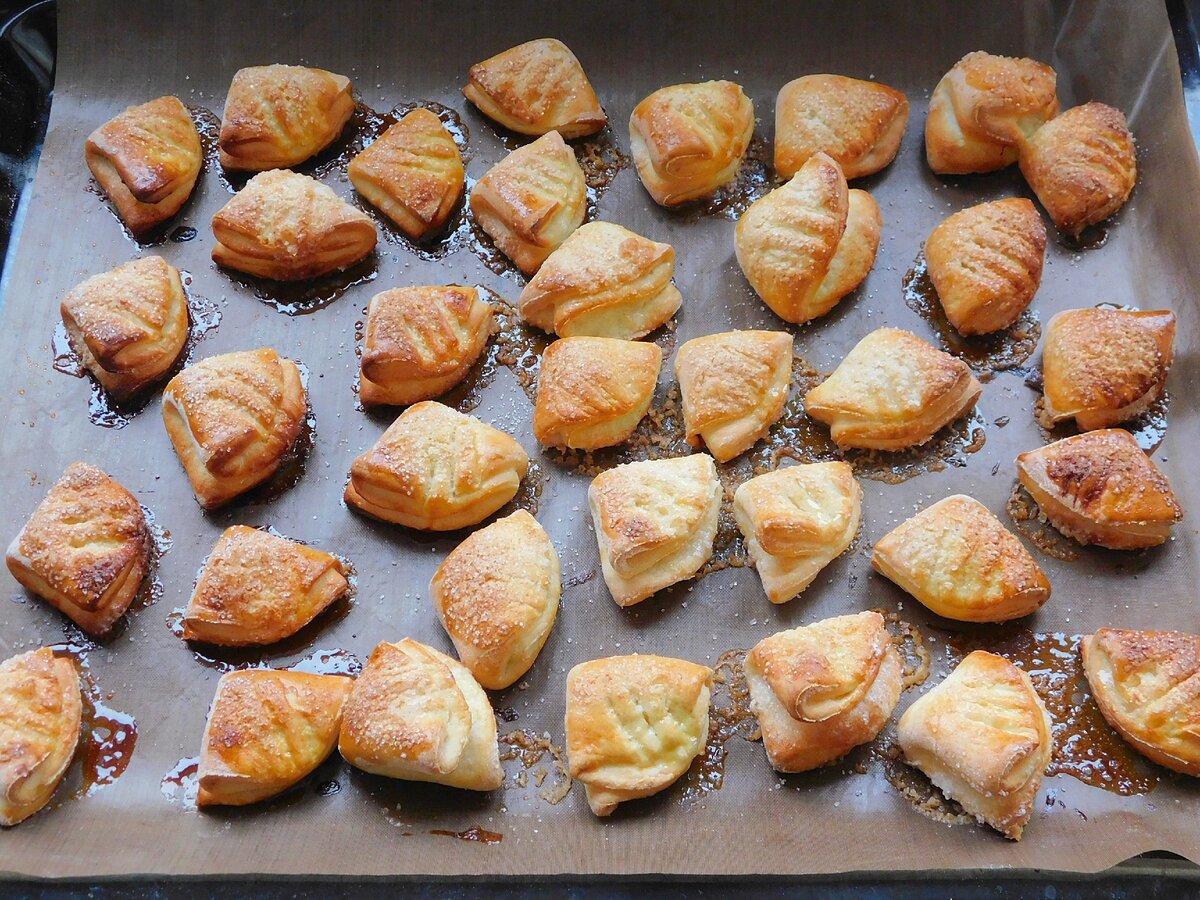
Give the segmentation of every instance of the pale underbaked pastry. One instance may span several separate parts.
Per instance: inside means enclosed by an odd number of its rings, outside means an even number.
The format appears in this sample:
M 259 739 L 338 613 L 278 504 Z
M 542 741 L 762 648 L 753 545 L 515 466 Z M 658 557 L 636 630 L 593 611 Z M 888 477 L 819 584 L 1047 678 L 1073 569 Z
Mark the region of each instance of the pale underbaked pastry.
M 526 510 L 519 510 L 471 534 L 447 556 L 430 581 L 430 600 L 438 617 L 453 642 L 459 658 L 484 688 L 497 690 L 507 688 L 528 671 L 536 659 L 555 622 L 562 588 L 558 556 L 545 530 Z
M 513 151 L 489 170 L 475 185 L 470 196 L 470 208 L 480 226 L 492 239 L 500 250 L 527 276 L 536 272 L 552 251 L 558 247 L 583 223 L 586 213 L 586 181 L 574 153 L 557 131 L 552 131 L 532 142 Z
M 124 223 L 135 236 L 144 234 L 176 214 L 189 199 L 202 166 L 202 152 L 198 132 L 186 107 L 175 96 L 164 96 L 143 104 L 130 107 L 92 132 L 86 141 L 85 156 L 87 164 Z
M 183 351 L 188 337 L 189 311 L 179 271 L 160 257 L 150 256 L 131 261 L 112 270 L 91 277 L 72 289 L 62 300 L 60 312 L 72 347 L 86 367 L 109 394 L 119 401 L 135 395 L 169 371 Z
M 879 245 L 882 220 L 878 206 L 867 192 L 848 189 L 839 165 L 823 152 L 812 155 L 791 180 L 754 202 L 738 220 L 735 232 L 735 251 L 738 262 L 752 287 L 777 316 L 791 323 L 802 323 L 825 314 L 862 283 L 873 266 Z
M 264 278 L 283 281 L 306 280 L 349 267 L 370 255 L 377 242 L 377 229 L 369 216 L 342 200 L 328 187 L 307 176 L 285 170 L 271 170 L 256 175 L 211 219 L 215 240 L 211 256 L 216 264 Z
M 686 457 L 640 461 L 617 466 L 597 475 L 589 487 L 588 498 L 598 544 L 604 579 L 615 602 L 624 608 L 646 599 L 656 592 L 693 575 L 711 557 L 723 493 L 712 458 L 700 452 Z
M 1142 450 L 1133 435 L 1121 428 L 1086 432 L 1019 455 L 1016 462 L 1019 479 L 1051 524 L 1064 534 L 1084 544 L 1094 544 L 1112 549 L 1135 549 L 1159 545 L 1169 537 L 1172 526 L 1181 520 L 1184 513 L 1165 476 Z
M 906 762 L 921 770 L 935 785 L 979 821 L 993 827 L 1012 840 L 1019 840 L 1028 821 L 1053 750 L 1052 722 L 1028 675 L 1004 658 L 984 651 L 970 652 L 946 679 L 912 704 L 899 720 L 897 735 Z
M 662 350 L 653 343 L 583 336 L 562 338 L 549 345 L 542 355 L 537 396 L 533 417 L 533 432 L 540 444 L 562 448 L 591 450 L 621 443 L 631 436 L 649 409 L 662 363 Z
M 748 552 L 770 602 L 780 604 L 792 599 L 809 586 L 823 568 L 843 553 L 854 539 L 860 525 L 862 492 L 849 464 L 841 461 L 790 466 L 755 476 L 739 486 L 734 494 L 733 513 L 738 526 L 745 538 Z
M 958 494 L 940 500 L 902 523 L 874 544 L 872 566 L 938 615 L 954 620 L 969 622 L 1001 622 L 1030 615 L 1050 598 L 1051 584 L 1026 548 L 985 506 L 969 496 Z
M 937 349 L 908 332 L 893 328 L 882 328 L 868 334 L 850 352 L 829 377 L 805 396 L 805 409 L 810 416 L 830 426 L 833 439 L 839 447 L 897 450 L 926 443 L 943 427 L 972 410 L 983 389 L 963 361 Z
M 279 794 L 313 772 L 336 749 L 344 704 L 354 682 L 346 676 L 266 669 L 229 671 L 220 678 L 204 730 L 198 766 L 197 806 L 252 804 Z
M 621 802 L 650 796 L 668 787 L 687 771 L 693 759 L 703 751 L 708 737 L 712 670 L 681 659 L 647 655 L 633 655 L 597 659 L 574 666 L 567 675 L 565 730 L 570 776 L 584 785 L 589 805 L 597 816 L 609 816 Z
M 1023 198 L 1010 198 L 976 205 L 951 215 L 932 231 L 924 246 L 928 272 L 949 322 L 962 334 L 968 336 L 991 333 L 1012 325 L 1031 302 L 1040 284 L 1046 245 L 1046 231 L 1041 217 L 1032 202 Z
M 499 758 L 496 720 L 487 695 L 464 665 L 441 653 L 409 638 L 398 643 L 379 643 L 356 682 L 345 705 L 338 747 L 344 759 L 355 767 L 374 774 L 394 778 L 435 783 L 472 790 L 489 791 L 498 788 L 504 780 Z
M 226 646 L 260 645 L 273 643 L 295 634 L 349 589 L 343 564 L 332 555 L 260 529 L 235 524 L 222 533 L 205 564 L 182 618 L 182 639 Z
M 757 643 L 746 656 L 745 671 L 750 692 L 751 708 L 760 726 L 764 746 L 773 769 L 780 772 L 803 772 L 834 762 L 855 747 L 874 739 L 885 725 L 899 699 L 903 672 L 902 660 L 879 612 L 870 611 L 827 619 L 802 627 L 776 633 Z
M 556 129 L 565 139 L 582 137 L 600 131 L 607 122 L 607 117 L 579 61 L 565 44 L 554 38 L 543 38 L 522 43 L 474 65 L 468 70 L 469 81 L 462 93 L 484 114 L 506 128 L 522 134 L 539 136 Z
M 654 200 L 660 205 L 671 207 L 711 194 L 735 178 L 751 139 L 755 122 L 753 104 L 739 85 L 728 81 L 710 81 L 663 87 L 646 97 L 634 109 L 629 120 L 631 152 L 641 181 Z
M 493 308 L 473 286 L 448 285 L 395 288 L 374 295 L 368 306 L 361 363 L 360 398 L 364 404 L 405 405 L 440 396 L 461 382 L 484 350 L 494 324 Z
M 307 413 L 307 395 L 296 363 L 267 348 L 211 356 L 185 368 L 168 383 L 163 393 L 163 422 L 201 508 L 214 509 L 271 477 L 296 442 Z
M 152 541 L 143 509 L 131 493 L 98 468 L 78 461 L 67 468 L 8 547 L 6 560 L 10 572 L 26 589 L 41 597 L 92 635 L 104 635 L 127 610 L 148 571 Z
M 522 446 L 509 435 L 477 419 L 431 400 L 409 406 L 387 429 L 374 446 L 353 461 L 344 501 L 378 518 L 416 529 L 446 531 L 477 524 L 514 497 L 530 463 Z

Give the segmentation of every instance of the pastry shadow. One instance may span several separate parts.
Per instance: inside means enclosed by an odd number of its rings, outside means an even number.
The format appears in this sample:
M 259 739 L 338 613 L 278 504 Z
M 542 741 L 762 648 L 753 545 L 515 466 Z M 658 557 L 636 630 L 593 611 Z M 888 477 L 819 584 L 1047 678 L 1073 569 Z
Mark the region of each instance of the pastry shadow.
M 364 772 L 347 764 L 348 783 L 378 804 L 382 813 L 397 827 L 404 825 L 419 827 L 445 825 L 447 814 L 477 816 L 494 813 L 499 790 L 483 792 L 451 787 L 433 783 L 390 778 Z
M 218 820 L 230 822 L 267 816 L 289 809 L 306 810 L 313 809 L 341 791 L 347 782 L 346 771 L 350 768 L 335 751 L 312 772 L 295 784 L 276 795 L 256 803 L 244 805 L 213 805 L 197 807 L 199 814 Z

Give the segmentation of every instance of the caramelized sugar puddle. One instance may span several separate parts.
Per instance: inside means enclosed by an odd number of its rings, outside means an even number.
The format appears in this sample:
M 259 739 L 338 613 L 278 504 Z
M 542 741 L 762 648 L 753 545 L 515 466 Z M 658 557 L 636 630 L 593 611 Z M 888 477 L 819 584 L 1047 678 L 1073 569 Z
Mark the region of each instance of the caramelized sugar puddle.
M 1050 523 L 1034 499 L 1019 482 L 1015 481 L 1009 498 L 1006 504 L 1006 510 L 1017 531 L 1039 550 L 1046 555 L 1059 560 L 1068 561 L 1077 559 L 1080 554 L 1080 545 L 1057 530 Z
M 926 645 L 923 635 L 918 626 L 901 618 L 898 612 L 876 607 L 873 611 L 881 615 L 903 662 L 902 683 L 902 690 L 906 691 L 923 684 L 928 679 L 931 669 L 931 655 Z
M 729 741 L 735 737 L 750 741 L 760 740 L 761 736 L 757 721 L 750 709 L 750 694 L 744 668 L 747 649 L 731 649 L 721 654 L 714 666 L 713 683 L 709 714 L 709 732 L 705 746 L 684 777 L 680 804 L 686 806 L 695 805 L 723 786 Z
M 694 222 L 704 218 L 717 217 L 735 221 L 757 200 L 769 193 L 783 183 L 777 177 L 771 162 L 773 154 L 772 144 L 756 132 L 752 138 L 734 179 L 708 196 L 686 203 L 674 208 L 680 219 L 686 222 Z
M 488 845 L 500 844 L 503 840 L 503 834 L 487 830 L 476 825 L 463 831 L 458 832 L 440 829 L 433 829 L 428 832 L 432 835 L 445 836 L 473 843 L 480 843 Z
M 1087 228 L 1078 236 L 1072 236 L 1056 230 L 1058 245 L 1072 252 L 1077 253 L 1101 248 L 1108 243 L 1110 220 Z
M 552 805 L 557 805 L 568 795 L 573 783 L 563 750 L 551 740 L 549 733 L 538 734 L 526 729 L 517 729 L 498 736 L 501 763 L 516 761 L 520 766 L 515 773 L 506 774 L 506 783 L 518 789 L 528 789 L 531 780 L 541 799 Z M 516 719 L 515 712 L 511 718 L 500 712 L 499 716 L 505 723 Z

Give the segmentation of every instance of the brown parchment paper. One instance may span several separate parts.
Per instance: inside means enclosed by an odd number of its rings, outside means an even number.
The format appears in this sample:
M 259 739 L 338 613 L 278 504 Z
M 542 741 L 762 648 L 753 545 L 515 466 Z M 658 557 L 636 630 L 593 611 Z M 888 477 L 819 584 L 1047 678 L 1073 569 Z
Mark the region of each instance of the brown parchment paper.
M 1056 310 L 1108 301 L 1174 309 L 1180 316 L 1169 431 L 1157 457 L 1191 515 L 1163 548 L 1139 555 L 1084 551 L 1073 562 L 1039 556 L 1055 587 L 1050 603 L 1026 624 L 1035 631 L 1085 632 L 1104 625 L 1197 630 L 1197 423 L 1200 167 L 1189 135 L 1168 22 L 1160 3 L 621 3 L 187 3 L 114 4 L 73 0 L 61 4 L 58 73 L 50 126 L 19 250 L 7 277 L 0 341 L 3 538 L 7 542 L 68 463 L 80 458 L 100 465 L 136 493 L 175 541 L 160 567 L 164 599 L 135 613 L 121 636 L 89 653 L 93 673 L 115 706 L 136 716 L 140 739 L 124 777 L 86 798 L 64 800 L 0 837 L 0 871 L 29 875 L 228 874 L 789 873 L 970 867 L 1026 867 L 1094 871 L 1146 850 L 1168 849 L 1200 861 L 1200 782 L 1168 777 L 1148 795 L 1121 797 L 1061 775 L 1048 779 L 1024 840 L 1015 845 L 976 825 L 947 826 L 916 813 L 873 763 L 857 774 L 843 766 L 782 780 L 770 772 L 761 745 L 732 739 L 721 789 L 688 803 L 686 782 L 603 821 L 589 814 L 579 785 L 557 807 L 540 800 L 533 779 L 484 795 L 372 778 L 334 762 L 321 771 L 324 795 L 311 783 L 283 800 L 239 811 L 200 814 L 167 801 L 159 782 L 180 758 L 195 755 L 218 673 L 199 664 L 166 627 L 221 529 L 232 523 L 267 525 L 352 559 L 360 586 L 350 614 L 273 660 L 283 666 L 317 648 L 347 648 L 364 660 L 376 642 L 410 636 L 450 651 L 427 603 L 427 580 L 460 536 L 429 538 L 352 515 L 340 501 L 347 466 L 387 424 L 354 409 L 355 325 L 373 292 L 406 283 L 479 283 L 515 302 L 520 280 L 491 272 L 468 248 L 436 261 L 381 242 L 377 278 L 309 316 L 283 316 L 211 265 L 209 219 L 230 196 L 210 169 L 178 223 L 198 229 L 195 240 L 142 249 L 127 238 L 104 203 L 89 191 L 82 143 L 90 130 L 126 106 L 169 92 L 220 113 L 230 76 L 241 66 L 279 61 L 315 65 L 351 76 L 364 102 L 377 109 L 430 99 L 460 110 L 469 131 L 469 175 L 478 177 L 505 153 L 503 141 L 458 93 L 469 65 L 522 40 L 557 35 L 577 52 L 608 111 L 616 144 L 628 150 L 628 114 L 641 97 L 663 84 L 718 78 L 738 80 L 755 103 L 760 137 L 771 140 L 776 90 L 799 74 L 828 71 L 878 79 L 906 91 L 913 107 L 901 154 L 889 169 L 858 184 L 879 199 L 885 222 L 879 258 L 866 284 L 829 316 L 797 332 L 796 352 L 827 372 L 866 331 L 888 323 L 932 337 L 930 326 L 904 303 L 900 284 L 928 233 L 945 215 L 981 200 L 1029 194 L 1015 170 L 988 177 L 938 179 L 923 164 L 922 130 L 929 91 L 950 64 L 972 49 L 1032 56 L 1055 66 L 1064 107 L 1095 98 L 1125 109 L 1138 140 L 1140 181 L 1102 248 L 1078 251 L 1052 238 L 1036 310 L 1043 324 Z M 834 562 L 800 600 L 772 608 L 751 569 L 723 570 L 622 612 L 607 597 L 586 512 L 587 478 L 540 456 L 530 431 L 531 405 L 503 367 L 475 414 L 516 434 L 546 474 L 537 516 L 557 544 L 566 583 L 559 622 L 525 684 L 492 697 L 517 715 L 500 730 L 529 729 L 561 743 L 564 673 L 580 660 L 617 653 L 662 652 L 712 664 L 726 648 L 748 647 L 774 630 L 881 605 L 920 625 L 935 657 L 934 685 L 945 673 L 944 627 L 868 568 L 871 543 L 912 512 L 952 492 L 968 492 L 1004 517 L 1017 453 L 1043 443 L 1031 417 L 1036 395 L 1017 372 L 987 383 L 979 406 L 987 443 L 961 465 L 894 485 L 863 479 L 865 529 L 856 551 Z M 88 383 L 52 370 L 50 340 L 61 297 L 75 282 L 144 253 L 158 253 L 193 276 L 192 291 L 219 303 L 224 320 L 195 350 L 198 357 L 267 344 L 307 364 L 316 443 L 300 484 L 268 504 L 239 504 L 208 516 L 198 509 L 163 431 L 158 400 L 120 431 L 88 423 Z M 781 327 L 749 289 L 734 260 L 731 218 L 676 215 L 656 207 L 627 168 L 599 201 L 598 215 L 677 247 L 680 340 L 728 328 Z M 7 580 L 0 597 L 0 656 L 63 640 L 62 619 Z M 476 826 L 504 834 L 499 845 L 476 844 L 428 833 Z M 351 187 L 334 172 L 325 179 L 344 197 Z

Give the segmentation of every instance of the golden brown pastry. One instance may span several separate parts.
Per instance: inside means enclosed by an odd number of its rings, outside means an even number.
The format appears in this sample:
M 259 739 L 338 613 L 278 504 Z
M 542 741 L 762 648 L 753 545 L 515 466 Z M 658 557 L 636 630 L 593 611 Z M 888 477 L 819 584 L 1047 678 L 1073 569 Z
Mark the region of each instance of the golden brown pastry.
M 499 760 L 496 719 L 486 694 L 465 666 L 441 653 L 409 638 L 398 643 L 379 643 L 356 682 L 345 705 L 339 743 L 340 753 L 352 765 L 370 773 L 393 778 L 436 783 L 478 791 L 493 791 L 504 782 Z
M 854 539 L 860 525 L 862 492 L 849 464 L 843 461 L 789 466 L 753 477 L 739 486 L 734 494 L 733 515 L 746 541 L 747 549 L 769 600 L 777 604 L 787 602 L 807 588 L 823 568 L 843 553 Z
M 477 524 L 513 498 L 528 468 L 528 457 L 521 445 L 507 434 L 479 420 L 431 400 L 412 405 L 396 419 L 373 446 L 353 461 L 344 501 L 380 519 L 417 529 L 445 531 Z
M 758 643 L 746 656 L 745 671 L 751 698 L 751 709 L 759 723 L 765 749 L 772 767 L 779 772 L 803 772 L 834 762 L 855 747 L 873 740 L 885 725 L 900 697 L 903 668 L 901 658 L 880 614 L 874 611 L 835 617 L 771 635 Z
M 542 355 L 537 396 L 533 418 L 533 433 L 541 445 L 588 450 L 620 444 L 631 436 L 649 409 L 662 363 L 662 352 L 656 344 L 601 337 L 570 337 L 557 340 L 548 346 Z
M 296 363 L 267 348 L 212 356 L 187 367 L 168 382 L 163 395 L 163 417 L 166 430 L 187 474 L 197 500 L 203 509 L 214 509 L 271 477 L 297 440 L 307 412 L 307 395 Z
M 693 575 L 711 557 L 723 492 L 711 457 L 700 452 L 686 457 L 641 461 L 620 465 L 598 474 L 589 487 L 588 498 L 599 549 L 604 579 L 615 602 L 623 607 L 638 603 L 658 591 Z
M 702 752 L 707 742 L 712 673 L 709 668 L 679 659 L 649 655 L 634 655 L 597 659 L 574 666 L 566 677 L 566 747 L 571 777 L 583 783 L 590 808 L 598 816 L 609 816 L 621 802 L 650 796 L 667 788 L 686 772 L 694 758 Z
M 494 324 L 493 309 L 475 287 L 450 285 L 395 288 L 374 295 L 368 307 L 361 364 L 360 397 L 364 404 L 405 405 L 440 396 L 461 382 L 484 350 Z
M 753 203 L 738 220 L 735 232 L 736 258 L 752 287 L 776 315 L 788 322 L 801 323 L 828 313 L 840 299 L 860 286 L 873 266 L 879 244 L 882 219 L 878 206 L 866 191 L 848 190 L 839 165 L 823 152 L 812 155 L 791 180 Z
M 881 328 L 868 334 L 850 352 L 828 378 L 804 397 L 807 414 L 830 426 L 833 439 L 839 447 L 897 450 L 926 443 L 943 427 L 972 410 L 983 389 L 963 361 L 937 349 L 908 332 L 893 328 Z
M 255 669 L 226 672 L 219 680 L 204 732 L 198 768 L 197 806 L 253 804 L 279 794 L 313 772 L 335 750 L 341 725 L 343 706 L 354 682 L 350 677 L 281 670 Z
M 1094 544 L 1112 549 L 1135 549 L 1159 545 L 1169 537 L 1172 526 L 1182 519 L 1183 511 L 1163 474 L 1139 446 L 1133 435 L 1123 429 L 1106 429 L 1077 435 L 1017 456 L 1016 465 L 1020 481 L 1055 528 L 1083 544 Z
M 131 493 L 98 468 L 79 462 L 70 465 L 8 547 L 6 561 L 11 573 L 26 589 L 41 597 L 93 636 L 104 635 L 127 610 L 148 571 L 152 540 L 142 507 Z
M 525 674 L 534 663 L 555 622 L 562 589 L 558 557 L 546 531 L 526 510 L 519 510 L 473 533 L 449 554 L 430 581 L 430 596 L 435 612 L 453 642 L 458 656 L 483 688 L 497 690 L 507 688 Z
M 944 681 L 913 703 L 898 721 L 898 740 L 907 763 L 921 770 L 931 781 L 968 813 L 1013 840 L 1019 840 L 1033 810 L 1033 805 L 1053 751 L 1051 720 L 1028 675 L 1002 657 L 983 651 L 971 652 Z

